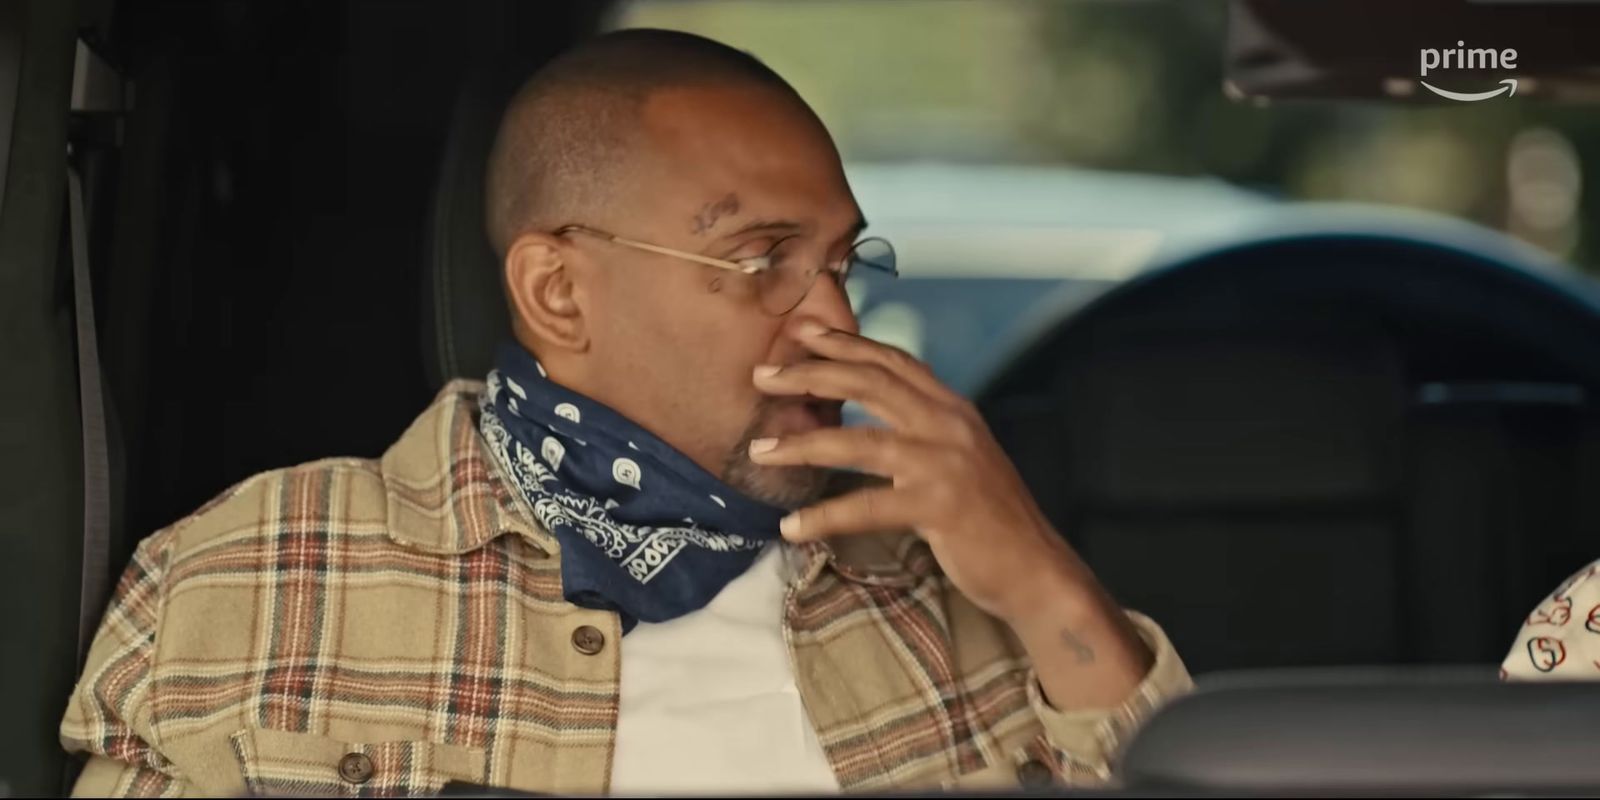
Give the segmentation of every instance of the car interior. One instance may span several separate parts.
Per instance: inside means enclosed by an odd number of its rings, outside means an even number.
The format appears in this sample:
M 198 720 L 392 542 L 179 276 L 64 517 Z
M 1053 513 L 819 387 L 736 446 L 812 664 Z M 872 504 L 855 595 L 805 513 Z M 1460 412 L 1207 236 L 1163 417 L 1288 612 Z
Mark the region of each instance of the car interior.
M 336 454 L 374 458 L 450 378 L 481 378 L 508 324 L 494 257 L 483 234 L 483 163 L 503 104 L 529 69 L 601 26 L 612 3 L 430 2 L 0 1 L 0 312 L 6 370 L 0 587 L 12 616 L 0 665 L 0 795 L 56 792 L 75 770 L 54 734 L 83 646 L 136 542 L 253 473 Z M 1301 741 L 1281 755 L 1299 766 L 1274 774 L 1254 758 L 1296 709 L 1384 707 L 1406 718 L 1470 719 L 1523 617 L 1564 577 L 1600 551 L 1600 289 L 1499 236 L 1331 227 L 1314 231 L 1240 235 L 1174 255 L 1087 301 L 1075 291 L 1007 347 L 972 397 L 1049 517 L 1123 603 L 1159 619 L 1196 676 L 1295 667 L 1456 665 L 1467 678 L 1404 694 L 1415 706 L 1312 688 L 1202 691 L 1130 754 L 1130 773 L 1167 789 L 1245 785 L 1261 792 L 1305 785 L 1370 762 L 1329 760 L 1326 739 Z M 1535 731 L 1561 708 L 1600 709 L 1597 693 L 1528 686 L 1527 701 L 1497 705 L 1515 730 Z M 1384 748 L 1414 743 L 1420 728 L 1393 732 Z M 1563 787 L 1600 779 L 1576 767 Z M 1350 711 L 1338 736 L 1360 738 Z M 1490 774 L 1464 791 L 1515 779 Z M 1207 737 L 1218 725 L 1250 735 Z
M 1151 721 L 1126 751 L 1122 767 L 1129 783 L 1159 796 L 1192 793 L 1253 797 L 1306 795 L 1310 786 L 1321 796 L 1370 796 L 1375 785 L 1394 796 L 1482 796 L 1503 793 L 1506 786 L 1517 786 L 1521 796 L 1577 796 L 1594 782 L 1588 756 L 1598 743 L 1589 728 L 1570 726 L 1575 714 L 1590 707 L 1600 686 L 1594 683 L 1510 683 L 1486 691 L 1478 675 L 1456 669 L 1432 667 L 1418 671 L 1397 669 L 1313 670 L 1286 680 L 1282 673 L 1234 673 L 1212 681 L 1204 690 L 1181 699 Z M 1551 730 L 1569 730 L 1569 736 L 1549 736 Z
M 480 223 L 459 221 L 461 213 L 482 215 L 477 190 L 489 134 L 512 87 L 474 103 L 464 86 L 490 91 L 595 27 L 601 4 L 474 3 L 445 13 L 434 3 L 148 3 L 28 4 L 9 32 L 24 40 L 5 208 L 8 257 L 51 265 L 1 294 L 40 310 L 41 335 L 7 344 L 5 363 L 17 365 L 13 385 L 34 387 L 6 415 L 31 421 L 6 469 L 18 482 L 6 504 L 5 592 L 12 607 L 33 609 L 7 637 L 4 672 L 6 753 L 0 776 L 19 792 L 56 790 L 69 766 L 54 733 L 80 661 L 80 604 L 96 619 L 135 544 L 252 473 L 340 453 L 376 457 L 429 401 L 445 376 L 483 374 L 489 351 L 469 348 L 497 340 L 505 317 Z M 84 575 L 82 535 L 36 535 L 28 531 L 82 530 L 85 504 L 75 336 L 71 335 L 71 259 L 63 142 L 70 141 L 82 191 L 103 391 L 105 558 Z M 138 92 L 131 111 L 89 110 L 105 100 L 105 84 Z M 75 62 L 81 62 L 77 112 L 51 103 L 73 85 Z M 429 321 L 450 297 L 463 304 L 437 313 L 459 329 L 436 335 Z M 433 292 L 433 283 L 471 272 L 475 281 Z
M 1531 262 L 1392 237 L 1318 234 L 1249 242 L 1198 254 L 1126 283 L 1032 339 L 983 390 L 979 404 L 1054 521 L 1126 603 L 1176 623 L 1175 641 L 1194 669 L 1344 664 L 1495 663 L 1526 611 L 1585 559 L 1595 525 L 1596 390 L 1599 323 L 1593 291 L 1546 276 Z M 1144 555 L 1154 549 L 1183 555 L 1155 566 Z

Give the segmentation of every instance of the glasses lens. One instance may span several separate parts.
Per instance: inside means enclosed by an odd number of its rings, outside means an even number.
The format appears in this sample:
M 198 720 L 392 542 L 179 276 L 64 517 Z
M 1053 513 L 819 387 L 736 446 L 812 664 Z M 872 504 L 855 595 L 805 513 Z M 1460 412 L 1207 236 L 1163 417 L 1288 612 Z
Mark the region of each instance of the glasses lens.
M 767 312 L 774 315 L 782 315 L 798 305 L 807 293 L 814 280 L 816 272 L 805 268 L 799 259 L 789 258 L 773 262 L 770 268 L 755 275 L 762 304 Z
M 850 297 L 853 309 L 858 306 L 857 294 L 865 295 L 872 292 L 871 286 L 893 279 L 897 273 L 894 249 L 885 239 L 871 238 L 857 243 L 844 259 L 845 290 Z M 775 261 L 772 269 L 759 275 L 763 306 L 770 313 L 777 315 L 785 314 L 799 304 L 809 292 L 822 270 L 805 268 L 795 259 Z
M 872 237 L 859 241 L 852 250 L 849 257 L 852 272 L 856 269 L 863 269 L 881 272 L 891 276 L 897 275 L 896 253 L 891 244 L 885 239 L 878 237 Z
M 871 305 L 882 301 L 890 284 L 897 276 L 896 254 L 891 244 L 885 239 L 875 237 L 860 241 L 850 253 L 847 263 L 845 290 L 854 312 L 859 314 Z

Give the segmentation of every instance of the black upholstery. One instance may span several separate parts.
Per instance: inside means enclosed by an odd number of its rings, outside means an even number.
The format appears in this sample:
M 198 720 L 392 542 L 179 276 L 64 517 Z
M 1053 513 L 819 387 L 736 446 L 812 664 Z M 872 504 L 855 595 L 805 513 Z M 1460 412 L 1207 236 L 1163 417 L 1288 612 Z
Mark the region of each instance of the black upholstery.
M 1063 405 L 1045 406 L 1029 418 L 998 410 L 997 432 L 1007 444 L 1029 439 L 1046 452 L 1014 453 L 1030 476 L 1041 458 L 1060 462 L 1057 488 L 1036 486 L 1048 511 L 1124 603 L 1157 615 L 1196 670 L 1221 665 L 1388 661 L 1394 648 L 1398 564 L 1393 550 L 1400 475 L 1398 441 L 1406 399 L 1400 360 L 1391 343 L 1372 331 L 1303 319 L 1288 323 L 1222 330 L 1174 321 L 1108 326 L 1097 341 L 1061 366 Z M 1055 438 L 1032 439 L 1039 417 L 1060 416 Z
M 1069 364 L 1066 390 L 1089 413 L 1067 420 L 1079 445 L 1070 454 L 1083 491 L 1121 506 L 1202 503 L 1346 502 L 1366 500 L 1395 487 L 1393 441 L 1405 400 L 1399 354 L 1380 332 L 1303 318 L 1292 323 L 1233 329 L 1169 323 L 1118 326 L 1103 343 Z
M 289 0 L 270 3 L 66 3 L 31 0 L 0 5 L 0 39 L 11 39 L 27 79 L 19 84 L 0 227 L 1 316 L 15 335 L 4 342 L 9 379 L 20 388 L 4 413 L 8 502 L 0 502 L 8 608 L 27 610 L 3 634 L 6 724 L 0 731 L 0 796 L 59 793 L 67 760 L 56 729 L 76 674 L 75 646 L 83 511 L 76 379 L 62 194 L 68 133 L 97 133 L 99 125 L 67 125 L 74 47 L 81 35 L 114 65 L 138 101 L 97 139 L 94 168 L 86 168 L 91 262 L 111 436 L 113 505 L 126 515 L 114 532 L 108 561 L 120 573 L 134 544 L 251 474 L 329 455 L 378 456 L 432 396 L 424 379 L 442 371 L 415 348 L 424 283 L 423 249 L 462 250 L 430 229 L 427 218 L 441 143 L 470 137 L 445 125 L 468 65 L 492 58 L 536 63 L 596 30 L 607 2 L 548 4 L 503 0 L 476 3 Z M 477 322 L 488 332 L 501 305 L 480 290 L 450 319 Z M 471 188 L 439 191 L 442 197 L 477 199 Z
M 1124 603 L 1159 618 L 1194 671 L 1265 666 L 1498 661 L 1522 615 L 1566 573 L 1593 558 L 1593 512 L 1586 511 L 1596 416 L 1590 403 L 1600 385 L 1600 320 L 1589 301 L 1500 264 L 1445 248 L 1358 237 L 1262 242 L 1216 253 L 1120 288 L 1065 320 L 1009 365 L 979 398 L 980 406 L 1051 518 Z
M 1600 716 L 1600 683 L 1497 683 L 1492 671 L 1435 673 L 1394 670 L 1229 675 L 1166 707 L 1140 731 L 1124 755 L 1121 774 L 1133 792 L 1190 793 L 1210 796 L 1359 795 L 1590 795 L 1600 789 L 1600 728 L 1591 723 Z
M 502 289 L 500 263 L 490 247 L 485 230 L 484 190 L 486 161 L 504 104 L 517 87 L 518 78 L 527 72 L 509 64 L 480 69 L 465 81 L 452 114 L 430 210 L 427 260 L 424 266 L 424 360 L 430 382 L 436 388 L 454 377 L 480 378 L 488 373 L 495 345 L 509 334 L 509 316 Z
M 73 35 L 78 25 L 72 4 L 34 1 L 0 6 L 0 93 L 0 137 L 10 145 L 0 156 L 0 353 L 5 389 L 0 391 L 0 599 L 10 615 L 0 631 L 0 786 L 0 796 L 46 796 L 58 792 L 66 761 L 55 732 L 75 671 L 81 546 L 84 515 L 78 384 L 73 334 L 72 264 L 63 247 L 67 217 L 64 196 Z
M 1200 333 L 1192 329 L 1127 331 L 1072 367 L 1068 392 L 1084 412 L 1069 418 L 1069 473 L 1079 477 L 1077 493 L 1085 553 L 1108 582 L 1127 588 L 1124 601 L 1138 608 L 1162 607 L 1162 622 L 1188 647 L 1227 663 L 1317 663 L 1349 659 L 1386 661 L 1393 642 L 1397 565 L 1388 543 L 1395 537 L 1393 514 L 1400 471 L 1396 441 L 1405 400 L 1399 360 L 1390 343 L 1370 332 L 1306 326 Z M 1251 630 L 1304 631 L 1289 655 L 1276 637 L 1251 635 Z

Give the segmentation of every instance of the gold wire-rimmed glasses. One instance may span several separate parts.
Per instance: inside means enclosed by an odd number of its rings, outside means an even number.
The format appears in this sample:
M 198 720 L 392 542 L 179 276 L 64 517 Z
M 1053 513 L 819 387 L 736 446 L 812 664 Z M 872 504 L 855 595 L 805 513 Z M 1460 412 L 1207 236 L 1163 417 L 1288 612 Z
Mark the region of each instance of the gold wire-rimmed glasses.
M 782 239 L 763 255 L 733 260 L 721 259 L 631 239 L 579 224 L 571 224 L 557 229 L 553 235 L 562 236 L 572 233 L 581 233 L 613 244 L 688 261 L 750 276 L 756 281 L 762 309 L 775 316 L 786 314 L 798 305 L 810 291 L 819 273 L 829 271 L 842 289 L 855 269 L 860 267 L 880 278 L 898 277 L 894 247 L 883 237 L 869 237 L 857 241 L 839 262 L 831 266 L 821 265 L 805 266 L 775 255 L 786 239 Z

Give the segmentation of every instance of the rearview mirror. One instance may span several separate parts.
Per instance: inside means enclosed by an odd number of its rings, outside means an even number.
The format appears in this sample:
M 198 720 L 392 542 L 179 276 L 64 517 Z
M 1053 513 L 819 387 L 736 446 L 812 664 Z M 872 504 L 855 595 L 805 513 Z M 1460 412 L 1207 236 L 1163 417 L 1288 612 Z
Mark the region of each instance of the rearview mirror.
M 1600 5 L 1572 0 L 1346 0 L 1319 3 L 1300 0 L 1232 0 L 1230 4 L 1225 90 L 1236 99 L 1263 102 L 1278 98 L 1365 98 L 1425 102 L 1473 102 L 1515 96 L 1562 102 L 1600 102 Z

